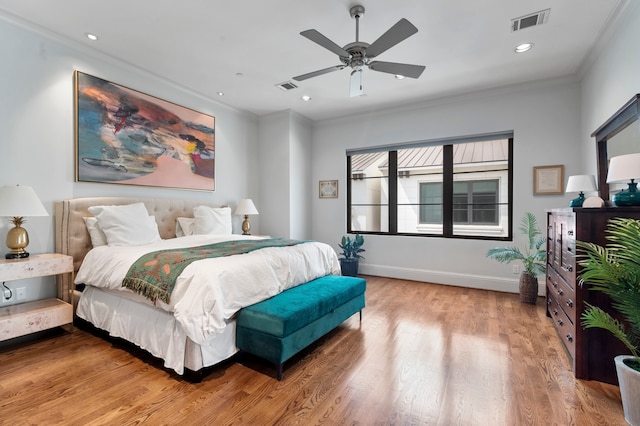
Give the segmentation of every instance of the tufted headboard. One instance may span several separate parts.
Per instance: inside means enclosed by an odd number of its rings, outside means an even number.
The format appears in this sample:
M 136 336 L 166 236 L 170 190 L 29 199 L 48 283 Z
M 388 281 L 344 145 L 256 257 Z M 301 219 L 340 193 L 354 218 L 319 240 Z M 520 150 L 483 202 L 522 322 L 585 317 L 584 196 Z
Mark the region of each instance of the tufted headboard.
M 177 217 L 193 217 L 193 208 L 199 205 L 216 206 L 215 204 L 191 200 L 155 199 L 115 197 L 92 197 L 72 199 L 56 202 L 55 207 L 55 244 L 56 252 L 72 256 L 74 265 L 74 275 L 78 270 L 84 257 L 92 247 L 89 235 L 82 217 L 92 216 L 87 208 L 97 205 L 122 205 L 140 202 L 144 203 L 150 215 L 154 215 L 156 220 L 161 238 L 166 239 L 175 237 L 175 226 Z M 71 280 L 64 278 L 62 284 L 62 294 L 68 294 L 73 289 Z

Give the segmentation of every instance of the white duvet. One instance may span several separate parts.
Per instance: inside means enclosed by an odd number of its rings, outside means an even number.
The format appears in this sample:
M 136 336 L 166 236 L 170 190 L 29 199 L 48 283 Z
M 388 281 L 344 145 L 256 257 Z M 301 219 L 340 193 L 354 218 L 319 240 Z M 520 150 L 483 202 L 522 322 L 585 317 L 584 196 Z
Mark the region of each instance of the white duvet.
M 188 266 L 179 277 L 171 296 L 170 305 L 157 300 L 157 306 L 173 314 L 186 333 L 195 342 L 204 346 L 214 335 L 223 331 L 229 319 L 240 309 L 275 295 L 287 289 L 325 275 L 340 275 L 340 269 L 336 253 L 329 245 L 317 242 L 306 242 L 294 246 L 267 248 L 244 254 L 195 261 Z M 129 289 L 122 287 L 121 283 L 132 264 L 145 253 L 158 250 L 197 246 L 230 240 L 255 239 L 259 237 L 235 235 L 220 236 L 210 235 L 194 235 L 167 240 L 145 245 L 128 247 L 118 246 L 102 246 L 92 249 L 86 256 L 75 279 L 75 283 L 132 293 Z

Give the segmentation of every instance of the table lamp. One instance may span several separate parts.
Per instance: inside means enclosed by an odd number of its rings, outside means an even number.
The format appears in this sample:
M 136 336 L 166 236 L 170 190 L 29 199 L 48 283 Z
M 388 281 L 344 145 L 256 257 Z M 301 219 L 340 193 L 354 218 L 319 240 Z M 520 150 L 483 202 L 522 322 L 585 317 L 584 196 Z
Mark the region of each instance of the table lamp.
M 25 216 L 48 216 L 48 213 L 33 189 L 28 186 L 5 186 L 0 189 L 0 216 L 7 216 L 12 218 L 11 222 L 16 226 L 8 231 L 6 238 L 6 245 L 11 251 L 4 256 L 8 259 L 26 258 L 30 255 L 25 249 L 29 243 L 29 239 L 27 231 L 21 226 L 25 221 Z
M 622 182 L 628 182 L 628 190 L 622 190 L 612 197 L 612 201 L 615 206 L 636 206 L 640 205 L 640 193 L 637 189 L 637 184 L 634 179 L 640 178 L 640 153 L 634 153 L 613 157 L 610 160 L 607 177 L 607 183 Z
M 251 226 L 248 217 L 250 215 L 257 215 L 259 214 L 254 204 L 251 199 L 242 199 L 239 203 L 236 209 L 234 214 L 239 215 L 244 215 L 244 219 L 242 223 L 242 235 L 251 235 L 250 232 Z
M 571 200 L 569 206 L 572 207 L 582 207 L 585 197 L 584 192 L 589 192 L 596 191 L 597 189 L 594 176 L 592 175 L 571 175 L 568 179 L 565 193 L 579 193 L 578 198 Z

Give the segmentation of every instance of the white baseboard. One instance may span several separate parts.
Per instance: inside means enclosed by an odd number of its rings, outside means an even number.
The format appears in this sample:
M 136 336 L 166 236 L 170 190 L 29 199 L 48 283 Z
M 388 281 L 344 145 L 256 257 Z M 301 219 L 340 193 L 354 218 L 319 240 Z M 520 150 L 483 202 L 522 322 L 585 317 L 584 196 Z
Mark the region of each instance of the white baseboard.
M 419 269 L 366 264 L 360 262 L 359 273 L 370 275 L 418 281 L 471 288 L 482 289 L 504 292 L 518 293 L 519 279 L 516 277 L 509 279 L 501 277 L 485 276 L 466 274 L 444 271 L 438 271 Z M 538 296 L 545 296 L 546 289 L 544 276 L 538 278 Z

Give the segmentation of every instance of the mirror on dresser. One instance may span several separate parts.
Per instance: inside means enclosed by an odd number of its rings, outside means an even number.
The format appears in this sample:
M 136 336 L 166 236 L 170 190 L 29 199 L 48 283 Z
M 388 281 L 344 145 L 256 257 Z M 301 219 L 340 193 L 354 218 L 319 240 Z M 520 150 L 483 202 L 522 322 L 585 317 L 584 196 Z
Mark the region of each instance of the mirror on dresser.
M 601 126 L 590 135 L 596 139 L 599 196 L 610 206 L 611 195 L 627 186 L 623 184 L 616 184 L 610 185 L 606 183 L 609 162 L 612 157 L 627 154 L 640 152 L 640 94 L 636 94 L 621 108 Z

